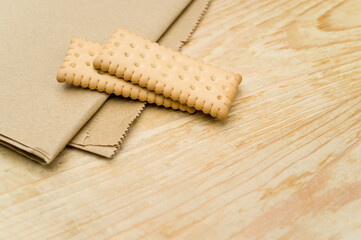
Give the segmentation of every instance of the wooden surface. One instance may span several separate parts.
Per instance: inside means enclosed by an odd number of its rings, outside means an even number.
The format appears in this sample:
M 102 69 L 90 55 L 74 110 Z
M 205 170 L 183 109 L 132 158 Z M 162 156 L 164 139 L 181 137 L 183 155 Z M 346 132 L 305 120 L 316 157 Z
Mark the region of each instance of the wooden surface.
M 271 1 L 235 0 L 215 0 L 191 40 L 184 48 L 184 52 L 213 64 L 242 74 L 244 79 L 227 120 L 220 122 L 199 113 L 192 115 L 153 106 L 147 108 L 131 130 L 119 154 L 111 161 L 74 149 L 66 149 L 54 164 L 45 168 L 0 145 L 0 239 L 274 239 L 360 239 L 361 233 L 361 19 L 361 1 L 287 0 Z

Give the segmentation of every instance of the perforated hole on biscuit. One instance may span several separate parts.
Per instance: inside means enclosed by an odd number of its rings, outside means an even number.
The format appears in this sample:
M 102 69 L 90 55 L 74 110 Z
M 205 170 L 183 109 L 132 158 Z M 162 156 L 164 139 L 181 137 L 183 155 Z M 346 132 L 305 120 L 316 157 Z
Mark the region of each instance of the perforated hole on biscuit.
M 184 70 L 188 71 L 190 69 L 189 66 L 184 66 L 184 68 L 183 66 Z
M 84 44 L 80 42 L 79 41 L 78 46 L 82 48 L 84 45 Z
M 77 66 L 76 63 L 70 63 L 70 65 L 73 69 L 74 68 Z
M 215 76 L 210 76 L 210 80 L 213 81 L 217 80 L 216 79 Z
M 219 100 L 221 100 L 223 97 L 220 95 L 218 95 L 217 98 Z
M 76 57 L 79 57 L 80 56 L 79 53 L 74 53 L 75 58 Z
M 134 43 L 130 43 L 130 47 L 133 48 L 137 47 L 136 46 Z
M 173 70 L 173 65 L 169 64 L 168 63 L 167 68 L 171 70 L 172 68 Z
M 112 51 L 108 51 L 108 54 L 111 56 L 115 55 L 114 54 L 114 52 Z
M 222 88 L 222 89 L 226 91 L 227 90 L 229 89 L 227 87 L 223 85 Z
M 136 67 L 140 67 L 140 64 L 137 62 L 135 62 L 134 65 Z
M 160 60 L 161 58 L 162 60 L 162 56 L 158 54 L 154 55 L 156 56 L 156 58 Z
M 200 76 L 196 76 L 194 77 L 196 81 L 200 81 Z
M 120 34 L 119 33 L 120 37 L 125 38 L 125 34 L 121 33 Z
M 103 75 L 106 73 L 100 70 L 96 71 L 99 73 L 97 74 Z
M 124 56 L 127 57 L 131 56 L 130 55 L 128 52 L 124 52 Z
M 199 66 L 199 70 L 202 71 L 206 70 L 205 69 L 203 66 Z
M 142 53 L 141 52 L 140 57 L 144 59 L 146 55 Z
M 86 63 L 86 66 L 91 66 L 91 64 L 88 60 Z
M 114 44 L 117 48 L 118 46 L 119 48 L 120 44 L 119 42 L 115 42 Z
M 196 90 L 196 87 L 194 85 L 190 85 L 190 89 L 195 90 Z
M 226 79 L 229 80 L 230 80 L 230 76 L 228 75 L 226 75 Z
M 208 90 L 212 90 L 212 87 L 207 85 L 206 88 Z
M 153 68 L 157 68 L 157 65 L 153 63 L 152 62 L 150 66 Z
M 178 77 L 180 80 L 184 80 L 184 76 L 182 75 L 178 75 Z
M 94 56 L 96 54 L 93 52 L 89 52 L 90 57 L 91 56 Z
M 150 46 L 147 44 L 145 44 L 145 48 L 148 49 L 150 49 Z

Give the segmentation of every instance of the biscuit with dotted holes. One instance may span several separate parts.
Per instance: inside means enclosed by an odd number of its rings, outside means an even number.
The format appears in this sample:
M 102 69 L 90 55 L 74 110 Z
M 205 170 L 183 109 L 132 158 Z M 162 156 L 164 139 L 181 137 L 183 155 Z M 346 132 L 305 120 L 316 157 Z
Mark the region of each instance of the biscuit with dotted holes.
M 155 103 L 155 104 L 182 110 L 191 113 L 195 112 L 195 109 L 184 104 L 180 104 L 179 102 L 155 93 L 139 86 L 110 75 L 101 71 L 94 69 L 92 65 L 93 59 L 102 49 L 102 45 L 76 37 L 72 39 L 64 61 L 57 75 L 58 82 L 64 82 L 85 88 L 94 89 L 98 90 L 100 92 L 105 92 L 109 94 L 113 93 L 118 96 L 121 95 L 127 98 L 136 99 L 150 103 Z
M 194 108 L 219 119 L 225 119 L 228 113 L 238 87 L 242 80 L 241 75 L 226 71 L 180 53 L 159 45 L 136 35 L 119 27 L 104 47 L 98 56 L 94 58 L 93 65 L 96 68 L 110 73 L 154 92 L 163 95 L 188 106 Z

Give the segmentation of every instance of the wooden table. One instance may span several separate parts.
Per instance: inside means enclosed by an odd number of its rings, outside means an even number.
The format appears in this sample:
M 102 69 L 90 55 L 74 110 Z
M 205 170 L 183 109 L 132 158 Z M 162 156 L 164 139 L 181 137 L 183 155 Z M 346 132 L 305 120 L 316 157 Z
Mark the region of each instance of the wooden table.
M 288 0 L 271 1 L 235 0 L 215 0 L 188 44 L 183 48 L 184 52 L 207 62 L 242 74 L 244 78 L 227 120 L 218 121 L 198 113 L 194 115 L 152 106 L 148 107 L 130 131 L 119 153 L 111 161 L 74 149 L 66 149 L 54 163 L 47 167 L 40 166 L 4 147 L 0 146 L 0 239 L 229 239 L 361 239 L 361 7 L 360 1 Z

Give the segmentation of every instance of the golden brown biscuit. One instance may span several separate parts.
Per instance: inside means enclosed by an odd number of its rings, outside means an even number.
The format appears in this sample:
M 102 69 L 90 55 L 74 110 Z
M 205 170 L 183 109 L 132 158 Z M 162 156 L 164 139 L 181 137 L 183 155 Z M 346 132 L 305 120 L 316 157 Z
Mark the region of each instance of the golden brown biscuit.
M 158 94 L 162 94 L 166 97 L 195 108 L 220 119 L 225 119 L 242 78 L 239 74 L 232 73 L 207 64 L 201 61 L 182 54 L 147 40 L 119 27 L 97 57 L 93 61 L 94 67 L 110 73 L 145 88 Z

